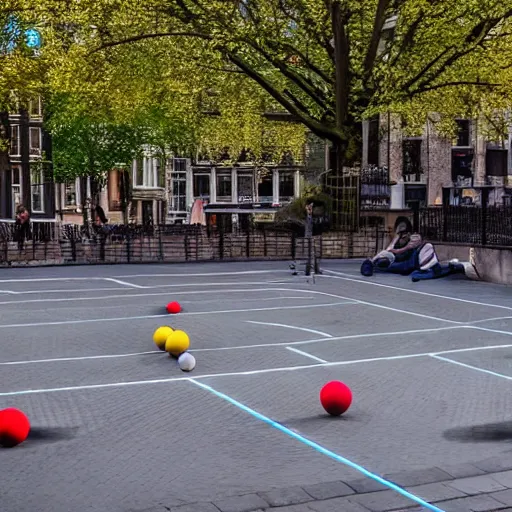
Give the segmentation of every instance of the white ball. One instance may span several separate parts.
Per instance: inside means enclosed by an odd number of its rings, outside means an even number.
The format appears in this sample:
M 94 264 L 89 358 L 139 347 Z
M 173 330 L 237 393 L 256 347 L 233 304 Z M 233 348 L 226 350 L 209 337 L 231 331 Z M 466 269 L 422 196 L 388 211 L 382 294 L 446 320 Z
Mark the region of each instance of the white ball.
M 187 352 L 181 354 L 178 359 L 178 364 L 181 370 L 185 372 L 188 372 L 193 371 L 196 365 L 196 361 L 193 355 Z

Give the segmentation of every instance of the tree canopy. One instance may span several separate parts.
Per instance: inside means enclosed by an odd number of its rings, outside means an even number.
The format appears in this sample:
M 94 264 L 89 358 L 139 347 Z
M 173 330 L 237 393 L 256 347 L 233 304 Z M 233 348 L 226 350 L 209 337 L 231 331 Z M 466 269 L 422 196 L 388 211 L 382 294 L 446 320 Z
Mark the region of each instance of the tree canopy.
M 60 0 L 9 0 L 12 8 L 40 25 L 44 40 L 41 62 L 48 67 L 48 88 L 56 93 L 85 92 L 104 102 L 108 101 L 111 114 L 125 123 L 127 118 L 145 114 L 155 121 L 154 138 L 161 140 L 161 121 L 178 137 L 178 145 L 199 147 L 210 154 L 229 146 L 233 156 L 246 147 L 263 156 L 264 147 L 285 148 L 293 145 L 297 153 L 304 139 L 304 128 L 333 143 L 338 152 L 337 167 L 359 159 L 362 120 L 384 110 L 401 114 L 409 131 L 417 130 L 434 111 L 440 129 L 451 130 L 454 116 L 473 116 L 484 112 L 491 120 L 495 110 L 510 107 L 512 76 L 512 11 L 509 3 L 498 0 L 315 0 L 87 0 L 76 2 Z M 299 124 L 277 124 L 261 113 L 272 111 L 277 118 L 286 113 Z
M 252 80 L 266 95 L 255 92 L 254 101 L 266 107 L 287 112 L 318 136 L 332 141 L 339 150 L 341 162 L 357 155 L 360 120 L 377 112 L 389 109 L 403 115 L 411 126 L 423 123 L 428 113 L 439 112 L 446 119 L 480 109 L 507 106 L 510 98 L 512 43 L 512 10 L 509 3 L 497 0 L 469 0 L 462 2 L 446 0 L 152 0 L 141 2 L 130 0 L 84 0 L 74 3 L 46 0 L 34 6 L 46 20 L 51 12 L 54 20 L 80 27 L 81 45 L 109 59 L 114 50 L 126 45 L 138 45 L 142 54 L 150 55 L 158 48 L 170 71 L 184 83 L 199 85 L 198 77 L 219 90 L 229 91 L 229 84 L 237 84 L 237 70 Z M 137 60 L 137 66 L 151 66 L 142 58 Z M 240 97 L 235 96 L 234 108 L 240 108 Z M 206 68 L 217 69 L 206 74 L 199 71 Z

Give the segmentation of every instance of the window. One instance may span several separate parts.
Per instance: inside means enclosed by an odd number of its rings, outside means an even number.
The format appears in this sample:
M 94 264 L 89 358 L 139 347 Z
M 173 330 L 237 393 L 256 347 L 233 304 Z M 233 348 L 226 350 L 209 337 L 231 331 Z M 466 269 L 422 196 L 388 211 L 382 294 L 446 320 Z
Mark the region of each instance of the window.
M 16 156 L 20 155 L 20 126 L 18 125 L 12 125 L 10 128 L 10 154 L 14 156 Z
M 64 188 L 64 206 L 66 207 L 77 206 L 76 182 L 75 180 L 70 182 L 66 182 Z
M 31 118 L 38 118 L 42 117 L 42 110 L 41 99 L 42 98 L 38 97 L 30 101 L 29 108 L 29 114 Z
M 166 167 L 165 162 L 162 161 L 162 159 L 158 158 L 157 157 L 156 161 L 157 186 L 161 188 L 165 188 L 166 186 Z
M 44 212 L 44 200 L 43 196 L 44 184 L 43 186 L 44 179 L 44 175 L 43 170 L 41 165 L 35 165 L 31 170 L 31 196 L 32 212 L 36 212 L 40 213 Z
M 452 149 L 452 181 L 457 182 L 461 179 L 467 179 L 472 177 L 472 164 L 474 155 L 472 149 Z
M 457 126 L 457 130 L 456 141 L 455 145 L 459 147 L 470 147 L 470 120 L 456 120 Z
M 207 199 L 210 197 L 210 174 L 202 173 L 195 173 L 193 177 L 193 192 L 194 198 L 198 198 Z
M 42 137 L 41 128 L 37 127 L 29 127 L 29 139 L 30 155 L 34 155 L 41 156 Z
M 232 186 L 231 171 L 217 171 L 217 200 L 219 201 L 230 202 L 232 194 Z
M 281 202 L 290 201 L 294 196 L 294 177 L 293 173 L 279 171 L 279 201 Z
M 508 152 L 506 149 L 488 148 L 486 154 L 486 176 L 500 176 L 502 177 L 507 176 L 508 172 L 507 166 L 508 160 Z
M 422 139 L 405 139 L 403 142 L 403 175 L 405 181 L 421 181 L 421 175 L 423 172 L 421 162 L 421 151 Z
M 12 166 L 12 177 L 11 181 L 12 195 L 12 209 L 13 213 L 16 210 L 17 206 L 21 204 L 22 200 L 21 189 L 21 169 L 17 166 Z
M 252 203 L 254 200 L 254 177 L 253 173 L 248 174 L 244 173 L 238 173 L 237 177 L 238 193 L 238 203 Z
M 134 161 L 133 166 L 133 179 L 134 177 L 133 186 L 136 187 L 140 187 L 144 186 L 144 160 L 143 158 L 139 158 Z
M 187 159 L 173 159 L 173 168 L 171 176 L 171 201 L 169 207 L 169 212 L 185 212 L 187 208 L 186 189 L 186 179 Z
M 273 179 L 272 172 L 265 171 L 267 172 L 260 172 L 258 183 L 258 201 L 266 203 L 273 203 Z

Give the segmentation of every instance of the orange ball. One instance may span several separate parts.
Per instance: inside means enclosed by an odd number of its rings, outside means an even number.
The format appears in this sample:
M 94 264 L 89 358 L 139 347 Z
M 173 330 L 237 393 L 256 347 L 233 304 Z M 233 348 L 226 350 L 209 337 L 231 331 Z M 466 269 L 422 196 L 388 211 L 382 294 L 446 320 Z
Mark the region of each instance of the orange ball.
M 181 312 L 181 307 L 179 303 L 174 301 L 167 304 L 166 308 L 168 313 L 171 314 L 176 314 Z
M 26 415 L 20 410 L 13 408 L 8 408 L 0 411 L 0 445 L 6 448 L 10 448 L 16 446 L 26 440 L 30 431 L 30 423 Z
M 322 406 L 329 415 L 338 416 L 347 411 L 351 404 L 352 400 L 352 393 L 349 387 L 343 383 L 338 381 L 331 381 L 324 385 L 320 392 L 320 401 Z

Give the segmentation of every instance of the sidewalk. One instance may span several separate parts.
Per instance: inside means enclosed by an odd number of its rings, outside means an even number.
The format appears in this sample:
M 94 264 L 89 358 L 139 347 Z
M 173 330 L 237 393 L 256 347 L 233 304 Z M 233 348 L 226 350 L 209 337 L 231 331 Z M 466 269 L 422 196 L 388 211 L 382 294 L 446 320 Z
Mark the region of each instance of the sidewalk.
M 337 481 L 299 487 L 294 487 L 230 497 L 212 502 L 193 503 L 175 507 L 154 507 L 141 511 L 130 512 L 308 512 L 412 512 L 427 511 L 428 509 L 417 505 L 411 500 L 395 492 L 368 478 L 361 478 L 345 482 Z M 408 491 L 447 512 L 512 512 L 512 455 L 504 454 L 473 464 L 461 464 L 440 469 L 436 468 L 384 475 L 386 479 L 395 483 Z

